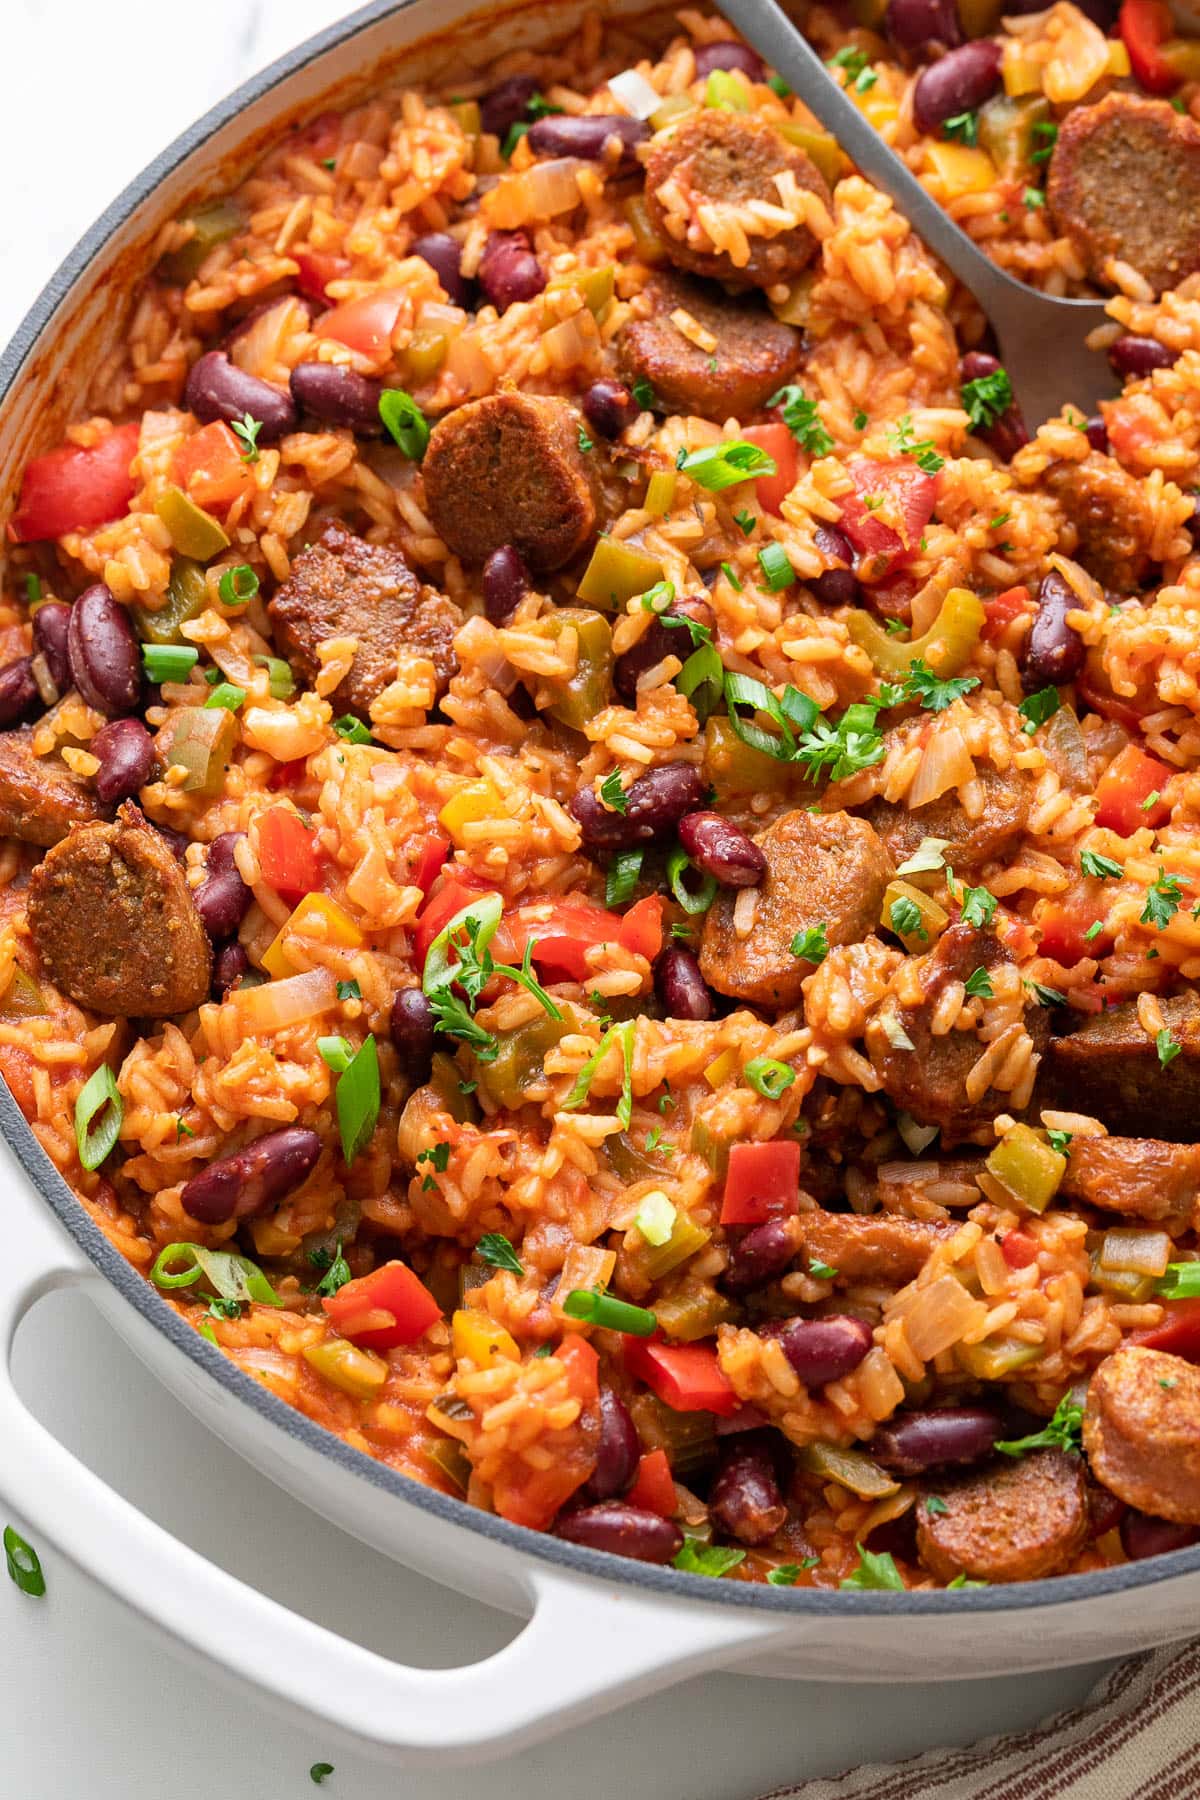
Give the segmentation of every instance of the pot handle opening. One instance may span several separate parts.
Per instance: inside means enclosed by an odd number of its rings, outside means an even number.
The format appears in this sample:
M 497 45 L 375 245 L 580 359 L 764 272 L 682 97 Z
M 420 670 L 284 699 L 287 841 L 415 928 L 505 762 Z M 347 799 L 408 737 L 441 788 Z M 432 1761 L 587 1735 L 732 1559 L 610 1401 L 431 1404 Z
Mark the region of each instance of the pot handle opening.
M 518 1575 L 530 1608 L 530 1621 L 509 1644 L 485 1661 L 457 1669 L 420 1669 L 399 1664 L 339 1636 L 267 1598 L 170 1536 L 75 1458 L 29 1413 L 13 1385 L 10 1362 L 16 1328 L 32 1303 L 51 1290 L 101 1279 L 67 1235 L 32 1196 L 20 1195 L 6 1230 L 5 1270 L 0 1304 L 0 1500 L 41 1543 L 47 1542 L 175 1642 L 357 1748 L 404 1763 L 485 1760 L 698 1673 L 754 1654 L 784 1632 L 784 1622 L 726 1606 L 714 1608 L 521 1561 Z

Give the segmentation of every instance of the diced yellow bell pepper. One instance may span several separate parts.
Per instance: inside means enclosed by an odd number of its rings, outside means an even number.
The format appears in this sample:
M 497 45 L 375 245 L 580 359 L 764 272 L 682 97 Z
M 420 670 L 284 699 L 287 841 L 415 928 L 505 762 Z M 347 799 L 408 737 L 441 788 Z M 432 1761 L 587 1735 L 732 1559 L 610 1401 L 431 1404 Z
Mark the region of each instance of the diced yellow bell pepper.
M 652 474 L 648 483 L 643 504 L 646 511 L 655 516 L 664 517 L 670 513 L 674 501 L 677 484 L 677 473 L 673 470 L 658 470 Z
M 927 157 L 945 186 L 947 198 L 954 199 L 970 193 L 985 191 L 996 183 L 996 169 L 987 153 L 979 148 L 955 143 L 934 142 L 926 146 Z
M 497 1357 L 514 1362 L 520 1362 L 520 1351 L 515 1341 L 506 1329 L 478 1310 L 459 1309 L 452 1316 L 452 1346 L 456 1359 L 470 1359 L 479 1368 L 488 1367 Z
M 737 1066 L 737 1059 L 733 1051 L 727 1049 L 715 1058 L 704 1070 L 705 1079 L 714 1090 L 720 1087 Z
M 1108 74 L 1116 79 L 1123 79 L 1131 75 L 1131 65 L 1128 51 L 1123 41 L 1119 38 L 1108 39 Z
M 439 821 L 449 833 L 457 846 L 466 847 L 463 832 L 466 825 L 497 816 L 503 809 L 500 797 L 492 783 L 484 778 L 466 784 L 444 805 L 439 814 Z
M 850 96 L 874 128 L 881 133 L 889 126 L 895 123 L 899 116 L 899 106 L 895 100 L 876 86 L 871 87 L 866 93 L 860 93 L 853 84 L 849 90 Z
M 1003 80 L 1006 93 L 1011 97 L 1042 92 L 1042 66 L 1025 54 L 1018 40 L 1010 39 L 1005 49 L 1003 64 Z
M 310 893 L 302 898 L 276 936 L 263 958 L 263 966 L 271 976 L 278 979 L 297 974 L 299 970 L 286 955 L 285 938 L 295 932 L 301 935 L 317 935 L 304 930 L 306 922 L 319 917 L 324 921 L 323 941 L 349 948 L 360 948 L 364 941 L 363 934 L 338 902 L 321 893 Z
M 250 1221 L 250 1232 L 257 1256 L 264 1258 L 289 1256 L 298 1249 L 302 1241 L 301 1235 L 283 1230 L 272 1217 L 260 1217 Z
M 358 1399 L 369 1400 L 377 1396 L 387 1380 L 388 1366 L 385 1360 L 373 1352 L 358 1347 L 343 1339 L 332 1338 L 317 1344 L 306 1346 L 302 1352 L 304 1359 L 314 1371 L 340 1390 Z
M 949 916 L 945 909 L 928 895 L 904 880 L 893 880 L 886 889 L 881 908 L 880 922 L 887 930 L 895 932 L 910 954 L 920 954 L 930 949 L 947 925 Z M 909 930 L 900 930 L 893 917 L 893 909 L 898 902 L 902 905 L 906 901 L 916 908 L 920 918 Z
M 985 1167 L 990 1174 L 1018 1204 L 1035 1213 L 1043 1213 L 1057 1191 L 1067 1167 L 1067 1157 L 1054 1150 L 1028 1125 L 1017 1123 L 1012 1126 L 986 1159 Z
M 577 598 L 589 606 L 609 611 L 648 590 L 663 579 L 664 572 L 660 562 L 635 546 L 603 535 L 598 541 L 577 590 Z
M 481 110 L 478 102 L 472 100 L 453 102 L 447 108 L 465 135 L 476 138 L 481 134 Z

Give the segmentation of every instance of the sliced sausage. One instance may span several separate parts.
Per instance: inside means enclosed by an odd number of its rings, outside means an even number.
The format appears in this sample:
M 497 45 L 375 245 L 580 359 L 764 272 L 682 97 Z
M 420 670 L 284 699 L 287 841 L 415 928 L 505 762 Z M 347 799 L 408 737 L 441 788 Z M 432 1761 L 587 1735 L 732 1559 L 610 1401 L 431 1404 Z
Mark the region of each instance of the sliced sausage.
M 917 1545 L 921 1563 L 940 1581 L 948 1582 L 960 1576 L 995 1583 L 1029 1581 L 1067 1570 L 1087 1540 L 1088 1518 L 1083 1459 L 1056 1449 L 1045 1449 L 1014 1460 L 998 1460 L 976 1474 L 934 1481 L 929 1491 L 940 1499 L 945 1509 L 929 1511 L 924 1493 L 917 1503 Z
M 843 812 L 820 815 L 798 810 L 787 813 L 754 839 L 767 858 L 767 871 L 758 889 L 753 924 L 747 935 L 739 938 L 733 923 L 738 893 L 723 889 L 706 915 L 699 965 L 707 982 L 721 993 L 768 1007 L 783 1008 L 799 1004 L 803 980 L 811 973 L 811 965 L 793 955 L 792 941 L 809 927 L 824 926 L 829 946 L 860 942 L 877 923 L 883 893 L 894 871 L 889 856 L 870 825 Z
M 984 796 L 983 810 L 975 818 L 968 815 L 953 791 L 916 810 L 878 798 L 870 803 L 861 815 L 871 823 L 898 866 L 914 854 L 924 837 L 934 837 L 948 841 L 943 857 L 956 871 L 972 870 L 1003 856 L 1018 840 L 1026 828 L 1034 782 L 1025 772 L 1011 770 L 1003 774 L 988 764 L 980 764 L 976 775 Z
M 1090 1380 L 1083 1424 L 1083 1443 L 1096 1478 L 1129 1505 L 1158 1518 L 1186 1524 L 1200 1524 L 1200 1369 L 1176 1355 L 1126 1343 L 1100 1363 Z
M 817 1211 L 801 1214 L 798 1220 L 804 1250 L 810 1262 L 820 1262 L 835 1270 L 842 1283 L 869 1282 L 899 1287 L 914 1279 L 936 1247 L 953 1235 L 958 1226 L 951 1223 L 910 1220 L 883 1214 L 871 1215 Z
M 706 109 L 670 133 L 657 136 L 647 157 L 645 189 L 649 211 L 672 262 L 683 269 L 739 285 L 771 286 L 796 280 L 817 253 L 817 240 L 804 223 L 772 236 L 747 236 L 748 257 L 735 257 L 716 246 L 696 220 L 696 210 L 708 205 L 738 213 L 750 202 L 763 202 L 777 208 L 781 201 L 775 175 L 790 173 L 800 188 L 816 193 L 828 207 L 832 201 L 827 183 L 809 157 L 783 139 L 773 128 L 749 116 L 719 109 Z
M 31 844 L 48 847 L 60 842 L 74 826 L 109 817 L 85 778 L 78 776 L 56 757 L 36 757 L 32 748 L 33 730 L 26 728 L 0 733 L 0 836 L 14 837 Z
M 1200 213 L 1200 131 L 1190 117 L 1176 112 L 1168 102 L 1115 91 L 1096 104 L 1074 107 L 1062 121 L 1049 166 L 1047 201 L 1058 230 L 1071 239 L 1095 279 L 1106 282 L 1105 265 L 1111 257 L 1130 263 L 1158 293 L 1173 287 L 1200 265 L 1200 237 L 1194 225 Z
M 491 552 L 507 544 L 515 547 L 533 570 L 558 569 L 579 552 L 594 534 L 597 512 L 591 469 L 580 447 L 581 416 L 567 401 L 506 391 L 465 404 L 443 418 L 433 430 L 422 467 L 428 511 L 440 536 L 454 553 L 473 565 L 482 563 Z
M 1070 1143 L 1067 1167 L 1059 1192 L 1065 1198 L 1138 1219 L 1165 1224 L 1168 1229 L 1181 1229 L 1191 1222 L 1200 1185 L 1200 1144 L 1173 1144 L 1158 1139 L 1111 1136 L 1084 1137 L 1076 1135 Z
M 311 684 L 321 669 L 317 647 L 330 637 L 353 636 L 358 645 L 350 671 L 329 697 L 336 712 L 350 712 L 367 721 L 371 704 L 396 676 L 396 652 L 403 646 L 433 660 L 442 692 L 454 670 L 453 638 L 463 618 L 458 607 L 434 589 L 422 585 L 397 549 L 367 542 L 337 522 L 328 525 L 320 539 L 296 556 L 290 574 L 267 607 L 281 648 L 297 673 Z
M 632 317 L 621 333 L 617 349 L 621 371 L 628 381 L 646 381 L 667 412 L 696 415 L 720 422 L 732 416 L 742 418 L 765 405 L 770 396 L 795 372 L 802 355 L 802 337 L 793 327 L 777 322 L 756 295 L 730 299 L 718 288 L 677 274 L 659 273 L 648 281 L 639 298 L 639 308 L 649 306 L 648 315 Z M 672 314 L 681 310 L 691 315 L 717 342 L 714 350 L 701 349 L 672 322 Z
M 1152 506 L 1142 483 L 1109 457 L 1092 452 L 1081 462 L 1053 463 L 1044 474 L 1045 487 L 1058 500 L 1067 521 L 1062 546 L 1103 586 L 1120 594 L 1136 589 L 1147 573 L 1150 560 L 1148 550 L 1154 527 Z
M 119 810 L 116 822 L 79 826 L 49 852 L 30 879 L 28 923 L 44 971 L 59 989 L 81 1007 L 108 1016 L 164 1016 L 184 1013 L 208 997 L 213 954 L 182 869 L 162 835 L 149 825 L 137 807 L 128 801 Z
M 1192 1144 L 1197 1139 L 1200 1114 L 1200 997 L 1189 993 L 1159 1001 L 1164 1023 L 1181 1052 L 1164 1068 L 1160 1063 L 1154 1038 L 1142 1030 L 1133 1001 L 1096 1015 L 1075 1032 L 1049 1043 L 1043 1104 L 1053 1103 L 1098 1117 L 1111 1131 L 1133 1137 L 1152 1124 L 1157 1139 L 1176 1144 Z

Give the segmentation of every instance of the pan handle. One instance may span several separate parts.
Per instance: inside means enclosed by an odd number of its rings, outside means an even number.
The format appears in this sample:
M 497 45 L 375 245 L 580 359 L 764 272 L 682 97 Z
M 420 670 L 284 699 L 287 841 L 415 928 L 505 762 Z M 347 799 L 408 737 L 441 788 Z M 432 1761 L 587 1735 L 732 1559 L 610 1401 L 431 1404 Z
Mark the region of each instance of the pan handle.
M 267 1697 L 368 1753 L 404 1763 L 470 1761 L 504 1753 L 704 1670 L 748 1657 L 785 1632 L 783 1622 L 723 1605 L 719 1608 L 650 1594 L 522 1560 L 517 1574 L 530 1610 L 529 1622 L 512 1642 L 484 1662 L 462 1668 L 429 1670 L 400 1665 L 341 1637 L 265 1597 L 171 1537 L 71 1455 L 27 1410 L 13 1386 L 10 1364 L 14 1333 L 29 1306 L 52 1289 L 103 1280 L 53 1218 L 22 1193 L 6 1219 L 3 1285 L 0 1291 L 0 1493 L 6 1524 L 13 1515 L 181 1647 L 206 1658 L 236 1680 L 263 1689 Z

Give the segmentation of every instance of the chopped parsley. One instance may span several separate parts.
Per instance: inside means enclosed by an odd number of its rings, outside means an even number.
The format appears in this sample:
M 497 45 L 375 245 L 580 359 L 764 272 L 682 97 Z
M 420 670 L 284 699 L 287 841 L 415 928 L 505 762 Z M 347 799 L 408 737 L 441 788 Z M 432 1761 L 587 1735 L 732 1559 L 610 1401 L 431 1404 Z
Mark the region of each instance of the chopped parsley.
M 1182 1045 L 1174 1039 L 1169 1029 L 1165 1027 L 1157 1032 L 1155 1041 L 1158 1058 L 1161 1066 L 1165 1068 L 1181 1053 Z
M 446 1141 L 442 1141 L 419 1153 L 415 1160 L 417 1166 L 426 1165 L 438 1174 L 445 1173 L 448 1167 L 450 1152 L 450 1144 Z M 437 1186 L 432 1173 L 426 1173 L 422 1186 L 422 1191 L 435 1191 Z
M 831 1281 L 837 1278 L 838 1270 L 818 1259 L 810 1259 L 808 1273 L 811 1278 L 820 1281 Z
M 685 1538 L 683 1545 L 673 1560 L 674 1567 L 682 1571 L 712 1578 L 720 1578 L 741 1563 L 747 1554 L 746 1550 L 702 1543 L 693 1538 Z
M 861 432 L 865 429 L 869 421 L 867 413 L 860 409 L 853 416 L 852 424 L 854 429 Z
M 1047 1128 L 1047 1138 L 1051 1148 L 1060 1155 L 1065 1155 L 1074 1134 L 1069 1131 L 1051 1128 Z
M 859 1555 L 859 1566 L 852 1575 L 842 1580 L 839 1586 L 845 1590 L 878 1590 L 905 1591 L 905 1585 L 890 1554 L 886 1552 L 871 1553 L 860 1543 L 856 1545 Z
M 1023 200 L 1024 206 L 1031 211 L 1043 208 L 1045 204 L 1045 196 L 1042 190 L 1034 186 L 1029 186 L 1024 189 Z
M 944 465 L 945 460 L 937 451 L 931 440 L 914 438 L 911 413 L 904 413 L 895 428 L 888 429 L 887 435 L 889 446 L 895 455 L 912 457 L 922 471 L 931 475 L 938 473 Z
M 974 676 L 939 679 L 922 658 L 916 658 L 910 665 L 901 690 L 904 699 L 919 702 L 925 709 L 935 713 L 943 711 L 956 700 L 980 685 L 980 679 Z
M 813 457 L 826 457 L 834 447 L 834 441 L 820 420 L 816 402 L 807 398 L 802 388 L 795 384 L 788 384 L 777 391 L 767 402 L 768 406 L 780 408 L 782 420 L 803 448 Z
M 1089 850 L 1083 850 L 1080 856 L 1081 867 L 1084 874 L 1101 880 L 1120 879 L 1123 874 L 1123 867 L 1113 859 Z
M 1016 1440 L 997 1441 L 994 1448 L 1005 1455 L 1019 1457 L 1033 1450 L 1044 1448 L 1059 1448 L 1070 1451 L 1077 1451 L 1081 1448 L 1082 1406 L 1068 1392 L 1059 1403 L 1053 1416 L 1040 1431 Z
M 960 898 L 962 922 L 980 930 L 990 925 L 996 911 L 998 902 L 995 896 L 983 886 L 975 887 L 963 886 Z
M 749 536 L 754 531 L 758 522 L 757 518 L 746 509 L 741 509 L 732 516 L 745 536 Z
M 1028 735 L 1033 735 L 1037 729 L 1059 710 L 1061 703 L 1058 689 L 1051 684 L 1028 696 L 1020 703 L 1018 710 L 1026 722 L 1022 729 Z
M 353 1278 L 351 1270 L 342 1253 L 342 1243 L 339 1238 L 335 1255 L 322 1278 L 313 1291 L 318 1295 L 328 1297 L 333 1295 Z
M 656 410 L 658 406 L 658 399 L 650 382 L 644 377 L 640 377 L 632 383 L 631 390 L 634 398 L 638 405 L 643 411 Z
M 254 419 L 250 413 L 246 412 L 241 419 L 231 422 L 231 429 L 241 445 L 240 460 L 248 464 L 256 463 L 261 459 L 257 440 L 262 428 L 262 421 Z
M 1161 863 L 1157 879 L 1146 891 L 1146 901 L 1140 917 L 1140 923 L 1152 925 L 1160 930 L 1165 929 L 1178 910 L 1183 898 L 1180 878 L 1165 872 Z
M 946 1514 L 949 1510 L 947 1503 L 940 1496 L 932 1495 L 925 1500 L 925 1512 L 932 1517 Z
M 1031 129 L 1035 135 L 1045 140 L 1043 146 L 1031 154 L 1030 161 L 1036 164 L 1048 161 L 1052 153 L 1059 131 L 1058 123 L 1051 121 L 1035 121 Z
M 866 51 L 854 45 L 846 45 L 837 51 L 827 64 L 829 68 L 840 68 L 845 72 L 847 84 L 856 82 L 868 66 L 870 59 Z
M 586 428 L 581 425 L 578 430 L 578 448 L 583 453 L 591 452 L 594 448 L 594 442 L 587 433 Z
M 628 811 L 628 796 L 622 784 L 619 770 L 612 770 L 602 783 L 599 790 L 600 798 L 609 809 L 623 815 Z
M 503 1233 L 486 1233 L 476 1244 L 476 1253 L 487 1266 L 505 1270 L 520 1276 L 524 1274 L 523 1266 L 510 1240 Z
M 326 1777 L 334 1772 L 334 1765 L 327 1762 L 316 1762 L 310 1768 L 310 1779 L 314 1784 L 319 1785 L 323 1783 Z
M 1046 985 L 1035 982 L 1028 983 L 1039 1004 L 1044 1007 L 1052 1007 L 1066 1004 L 1066 995 L 1060 991 Z
M 737 672 L 726 672 L 723 680 L 730 723 L 741 740 L 777 761 L 796 764 L 813 780 L 823 775 L 837 781 L 879 762 L 884 756 L 884 740 L 875 723 L 881 708 L 895 704 L 900 690 L 891 687 L 848 708 L 835 725 L 821 715 L 814 701 L 789 683 L 780 698 L 760 680 Z M 778 729 L 772 733 L 738 711 L 742 706 L 767 715 Z
M 972 147 L 976 145 L 978 136 L 978 115 L 976 111 L 967 110 L 943 120 L 942 130 L 946 137 Z
M 970 997 L 976 997 L 986 999 L 994 999 L 994 990 L 990 977 L 986 968 L 981 965 L 974 970 L 965 983 L 965 993 Z
M 928 932 L 924 925 L 921 912 L 916 902 L 906 896 L 902 896 L 892 903 L 889 914 L 891 929 L 900 937 L 914 936 L 921 942 L 928 942 Z
M 968 416 L 969 430 L 976 432 L 993 426 L 1013 405 L 1014 397 L 1010 379 L 1006 369 L 1000 368 L 992 372 L 979 376 L 961 386 L 961 399 Z
M 825 959 L 829 952 L 826 923 L 823 921 L 794 934 L 791 944 L 792 955 L 818 966 Z
M 528 990 L 551 1018 L 559 1021 L 563 1015 L 532 974 L 531 960 L 535 939 L 527 940 L 521 966 L 494 962 L 488 947 L 499 923 L 502 907 L 500 894 L 485 894 L 448 922 L 429 948 L 422 985 L 441 1030 L 470 1045 L 481 1062 L 493 1062 L 500 1051 L 498 1041 L 474 1020 L 473 1011 L 485 986 L 498 973 Z M 454 951 L 458 959 L 451 964 L 448 952 Z M 459 987 L 466 996 L 465 1002 L 458 994 Z

